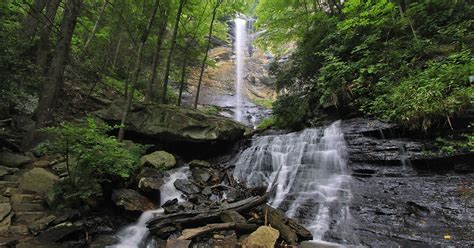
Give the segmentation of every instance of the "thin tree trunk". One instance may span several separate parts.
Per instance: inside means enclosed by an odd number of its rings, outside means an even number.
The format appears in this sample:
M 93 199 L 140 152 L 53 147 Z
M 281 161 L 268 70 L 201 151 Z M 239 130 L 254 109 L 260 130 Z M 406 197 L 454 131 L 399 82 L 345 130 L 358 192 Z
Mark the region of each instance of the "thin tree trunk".
M 48 3 L 50 1 L 46 0 L 35 0 L 28 14 L 28 15 L 23 23 L 24 37 L 27 39 L 32 39 L 34 36 L 36 32 L 38 25 L 40 17 L 41 19 L 42 12 Z
M 38 42 L 37 58 L 36 62 L 40 71 L 40 76 L 46 76 L 47 70 L 48 58 L 50 54 L 50 37 L 54 24 L 54 20 L 61 0 L 51 0 L 48 4 L 45 17 L 47 19 L 43 26 L 41 30 L 39 44 Z
M 152 14 L 144 31 L 138 50 L 137 58 L 135 62 L 135 68 L 130 91 L 127 97 L 126 105 L 123 112 L 121 120 L 121 124 L 117 138 L 121 141 L 123 140 L 125 132 L 125 124 L 130 110 L 133 102 L 133 97 L 136 86 L 141 68 L 141 63 L 143 55 L 143 49 L 145 45 L 147 40 L 156 15 L 159 4 L 159 0 L 156 0 L 153 9 Z
M 216 4 L 213 10 L 213 13 L 209 30 L 208 39 L 206 48 L 205 55 L 202 61 L 200 75 L 198 83 L 198 87 L 197 89 L 196 96 L 194 104 L 194 108 L 197 108 L 202 80 L 204 72 L 205 66 L 210 48 L 212 35 L 213 27 L 213 26 L 217 12 L 217 10 L 220 5 L 222 1 L 223 0 L 217 0 Z
M 155 53 L 152 66 L 152 73 L 151 78 L 147 86 L 147 89 L 145 93 L 145 102 L 151 102 L 154 96 L 153 93 L 153 86 L 155 83 L 157 75 L 157 71 L 160 63 L 161 57 L 161 51 L 163 42 L 165 38 L 166 33 L 167 19 L 166 11 L 162 12 L 160 27 L 159 29 L 157 41 Z
M 186 68 L 188 60 L 188 53 L 189 45 L 185 45 L 185 48 L 183 54 L 183 59 L 181 71 L 181 76 L 179 92 L 177 105 L 180 106 L 181 104 L 182 95 L 184 88 L 186 76 Z
M 95 36 L 95 34 L 97 31 L 100 21 L 107 6 L 108 2 L 108 0 L 104 0 L 103 4 L 100 10 L 99 15 L 88 38 L 85 43 L 83 49 L 83 53 L 85 53 L 86 52 L 88 47 L 90 44 L 90 43 Z
M 66 4 L 64 16 L 61 23 L 60 36 L 56 45 L 49 72 L 49 80 L 44 83 L 41 91 L 38 106 L 35 112 L 35 116 L 37 121 L 37 125 L 41 127 L 44 123 L 49 112 L 53 106 L 60 90 L 63 86 L 64 72 L 71 45 L 72 38 L 81 6 L 83 0 L 69 0 Z
M 115 69 L 117 60 L 121 45 L 122 39 L 121 35 L 120 37 L 115 51 L 113 60 L 112 65 L 112 70 L 114 70 Z
M 404 10 L 406 5 L 403 0 L 399 5 L 400 16 L 403 18 L 407 18 L 411 31 L 415 40 L 417 40 L 418 39 L 412 22 L 410 17 L 406 16 L 405 17 Z
M 163 87 L 162 94 L 162 101 L 165 105 L 167 102 L 166 96 L 167 94 L 167 89 L 169 81 L 169 77 L 171 65 L 171 62 L 176 43 L 176 39 L 178 31 L 179 24 L 181 16 L 182 10 L 186 4 L 187 0 L 180 0 L 177 14 L 175 22 L 171 41 L 171 45 L 168 56 L 165 70 Z

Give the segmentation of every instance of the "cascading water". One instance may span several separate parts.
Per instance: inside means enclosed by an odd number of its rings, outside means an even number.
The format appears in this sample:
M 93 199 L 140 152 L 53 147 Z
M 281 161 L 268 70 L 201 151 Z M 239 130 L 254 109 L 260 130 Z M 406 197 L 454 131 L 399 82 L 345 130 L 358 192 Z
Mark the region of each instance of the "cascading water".
M 247 41 L 247 35 L 246 20 L 241 18 L 237 18 L 234 20 L 235 26 L 235 41 L 234 45 L 235 63 L 235 108 L 234 119 L 240 122 L 244 121 L 243 120 L 242 105 L 244 104 L 243 89 L 243 84 L 245 69 L 245 49 Z
M 108 247 L 111 248 L 136 248 L 140 247 L 149 248 L 154 248 L 158 246 L 152 241 L 148 239 L 149 233 L 146 224 L 154 215 L 163 213 L 163 209 L 159 207 L 159 209 L 151 211 L 147 211 L 142 214 L 137 222 L 133 225 L 127 227 L 120 231 L 117 235 L 119 242 L 118 244 Z M 180 179 L 184 179 L 188 178 L 190 172 L 188 167 L 182 167 L 169 172 L 169 176 L 165 178 L 165 184 L 160 187 L 160 203 L 163 204 L 167 201 L 172 199 L 177 198 L 179 202 L 185 201 L 183 200 L 181 192 L 176 189 L 173 184 L 175 180 Z
M 272 206 L 284 210 L 288 216 L 297 220 L 304 225 L 312 232 L 314 240 L 322 240 L 325 233 L 329 230 L 350 234 L 351 218 L 349 211 L 349 202 L 351 198 L 350 183 L 351 178 L 347 171 L 346 146 L 343 134 L 340 129 L 340 122 L 336 122 L 325 129 L 307 129 L 301 132 L 282 135 L 274 135 L 259 137 L 253 141 L 252 146 L 242 152 L 237 160 L 234 175 L 239 181 L 245 181 L 249 187 L 267 186 L 269 190 L 275 183 L 276 191 L 270 202 Z

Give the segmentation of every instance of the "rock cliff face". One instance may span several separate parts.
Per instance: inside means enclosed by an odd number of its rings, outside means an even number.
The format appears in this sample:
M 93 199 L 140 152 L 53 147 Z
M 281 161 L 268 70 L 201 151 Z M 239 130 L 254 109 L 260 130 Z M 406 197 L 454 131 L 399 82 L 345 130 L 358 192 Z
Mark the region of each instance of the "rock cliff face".
M 451 246 L 468 247 L 474 244 L 471 238 L 474 234 L 473 229 L 468 227 L 474 222 L 474 215 L 467 198 L 463 197 L 461 190 L 465 184 L 471 182 L 474 178 L 473 154 L 455 154 L 451 155 L 443 154 L 436 150 L 432 140 L 418 140 L 398 136 L 397 126 L 374 120 L 360 119 L 344 120 L 341 125 L 347 142 L 349 165 L 353 177 L 351 185 L 353 194 L 350 211 L 357 226 L 354 230 L 353 237 L 365 246 L 374 247 L 381 247 L 404 246 L 408 247 L 435 246 Z M 348 237 L 342 237 L 340 233 L 327 232 L 325 239 L 338 242 Z M 451 240 L 444 239 L 444 235 L 457 236 Z

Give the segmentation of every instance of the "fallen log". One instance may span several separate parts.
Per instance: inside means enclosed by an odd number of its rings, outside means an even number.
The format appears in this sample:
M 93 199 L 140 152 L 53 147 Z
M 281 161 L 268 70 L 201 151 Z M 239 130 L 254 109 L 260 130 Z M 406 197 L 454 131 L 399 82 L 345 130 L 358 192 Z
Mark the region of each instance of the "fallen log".
M 214 224 L 208 224 L 208 225 L 196 228 L 188 229 L 183 230 L 182 235 L 177 239 L 180 240 L 189 240 L 199 236 L 214 232 L 214 231 L 229 230 L 234 230 L 242 232 L 251 232 L 255 231 L 258 227 L 259 226 L 255 224 L 237 223 L 218 223 Z
M 219 221 L 222 212 L 232 210 L 240 213 L 245 212 L 251 209 L 263 204 L 267 202 L 270 193 L 267 192 L 264 196 L 255 196 L 239 201 L 221 206 L 217 209 L 201 210 L 194 210 L 183 212 L 165 215 L 160 215 L 156 216 L 147 222 L 147 226 L 150 231 L 153 232 L 167 226 L 173 225 L 176 226 L 187 227 L 200 226 L 200 225 L 216 221 Z
M 289 244 L 293 245 L 297 244 L 302 241 L 306 240 L 310 240 L 313 238 L 311 232 L 301 225 L 294 220 L 285 216 L 285 215 L 281 210 L 273 208 L 267 205 L 263 209 L 263 214 L 265 215 L 269 225 L 279 231 L 282 238 Z

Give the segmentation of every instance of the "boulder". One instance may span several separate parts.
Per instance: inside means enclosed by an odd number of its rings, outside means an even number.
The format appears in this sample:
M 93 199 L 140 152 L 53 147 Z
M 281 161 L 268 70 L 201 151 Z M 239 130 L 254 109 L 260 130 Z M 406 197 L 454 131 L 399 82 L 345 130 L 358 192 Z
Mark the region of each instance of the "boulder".
M 0 221 L 0 233 L 7 231 L 10 229 L 12 222 L 12 218 L 14 214 L 12 211 L 11 213 L 7 215 L 4 219 Z
M 1 151 L 3 152 L 0 152 L 0 165 L 4 165 L 8 167 L 19 167 L 32 161 L 31 160 L 29 157 L 22 155 L 16 154 L 9 152 L 5 151 Z
M 223 117 L 210 115 L 195 109 L 159 104 L 150 104 L 146 105 L 134 105 L 131 110 L 125 124 L 127 130 L 138 136 L 144 137 L 162 142 L 203 142 L 226 141 L 234 141 L 243 137 L 245 126 L 239 123 Z M 115 123 L 119 123 L 121 119 L 123 110 L 123 103 L 115 103 L 106 109 L 95 112 L 98 117 L 108 122 Z
M 56 218 L 56 216 L 52 215 L 48 215 L 50 216 L 47 216 L 35 221 L 35 222 L 29 225 L 28 228 L 31 233 L 35 235 L 44 230 L 51 224 L 53 223 L 53 222 Z
M 54 184 L 59 178 L 59 177 L 54 174 L 43 168 L 33 168 L 22 175 L 18 180 L 19 184 L 19 188 L 30 191 L 45 195 L 50 192 Z
M 143 167 L 140 172 L 137 178 L 138 182 L 141 178 L 147 177 L 156 178 L 163 178 L 164 176 L 164 172 L 158 169 L 147 167 Z
M 163 171 L 168 170 L 172 168 L 176 165 L 176 161 L 175 157 L 171 154 L 164 151 L 157 151 L 150 154 L 142 156 L 140 160 L 141 165 L 144 166 L 151 166 L 158 169 L 165 170 Z
M 262 226 L 252 233 L 243 241 L 242 246 L 244 248 L 251 248 L 255 247 L 264 248 L 271 248 L 275 247 L 276 241 L 278 239 L 279 235 L 279 231 L 271 227 L 267 226 Z
M 155 209 L 157 207 L 149 199 L 135 191 L 130 189 L 119 189 L 113 191 L 112 196 L 112 201 L 118 206 L 122 208 L 127 211 L 136 212 L 142 212 Z
M 186 179 L 177 179 L 176 181 L 175 179 L 174 185 L 176 188 L 177 189 L 189 195 L 198 193 L 201 191 L 200 188 L 190 181 Z

